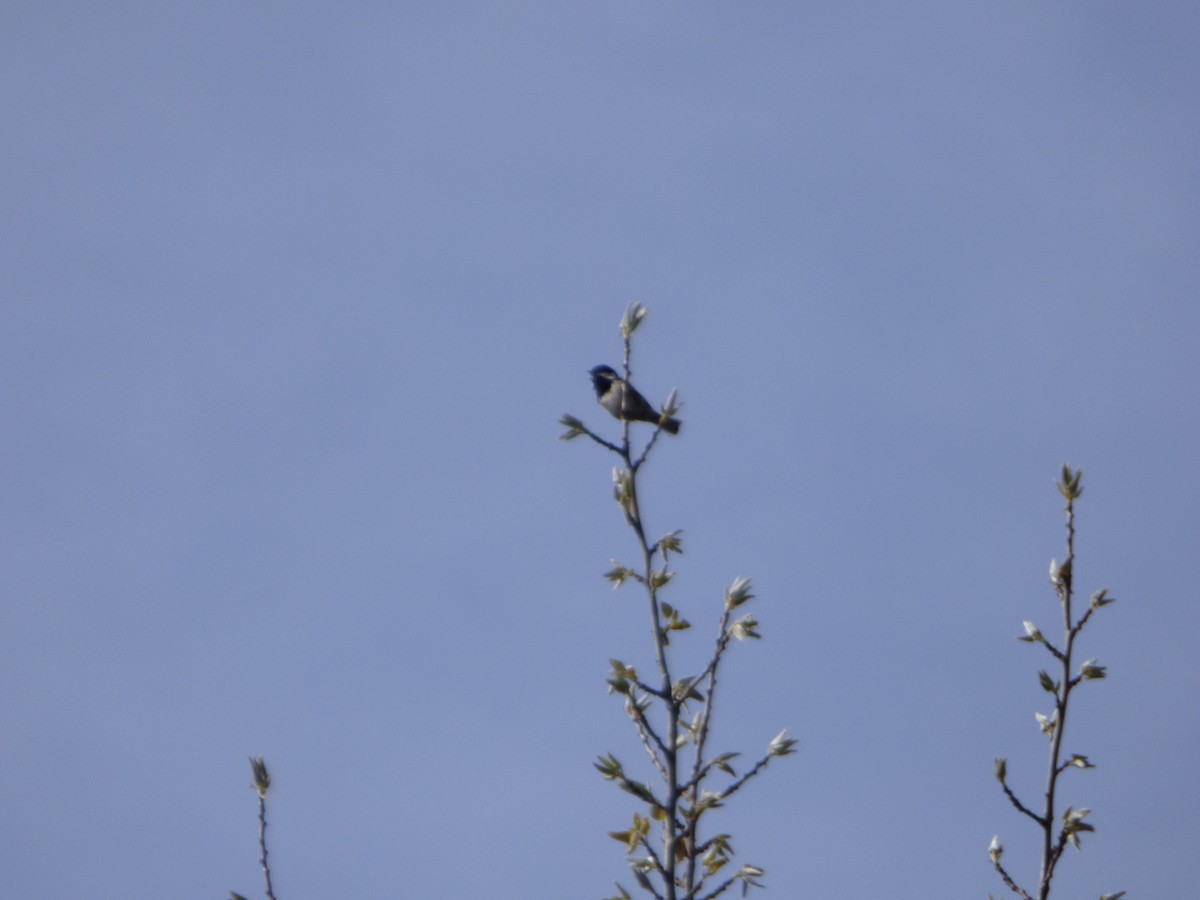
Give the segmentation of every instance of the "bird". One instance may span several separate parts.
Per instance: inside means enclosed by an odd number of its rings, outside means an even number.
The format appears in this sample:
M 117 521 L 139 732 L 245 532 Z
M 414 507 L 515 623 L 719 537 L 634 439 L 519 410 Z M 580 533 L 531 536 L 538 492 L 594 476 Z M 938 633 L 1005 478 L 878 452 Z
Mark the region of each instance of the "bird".
M 628 421 L 643 421 L 658 425 L 668 433 L 673 435 L 678 433 L 681 423 L 678 418 L 663 418 L 662 414 L 653 408 L 649 402 L 630 384 L 623 380 L 613 368 L 607 365 L 598 365 L 589 371 L 600 405 L 616 418 Z

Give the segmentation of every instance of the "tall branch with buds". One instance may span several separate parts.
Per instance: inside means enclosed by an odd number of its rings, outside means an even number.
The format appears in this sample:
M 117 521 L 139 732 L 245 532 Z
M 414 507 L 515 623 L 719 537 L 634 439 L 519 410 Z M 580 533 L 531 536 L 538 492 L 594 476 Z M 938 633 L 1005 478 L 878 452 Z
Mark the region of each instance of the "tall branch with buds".
M 672 557 L 682 554 L 681 531 L 672 531 L 654 540 L 649 539 L 638 494 L 639 475 L 665 426 L 680 408 L 674 391 L 661 409 L 661 418 L 644 447 L 636 454 L 630 440 L 630 422 L 623 419 L 620 444 L 602 438 L 572 415 L 563 415 L 564 441 L 585 435 L 620 458 L 613 472 L 614 495 L 627 525 L 635 536 L 640 559 L 634 567 L 615 561 L 605 576 L 617 589 L 630 581 L 640 586 L 646 595 L 656 675 L 643 681 L 635 667 L 614 658 L 607 681 L 610 693 L 624 697 L 624 707 L 659 783 L 655 786 L 632 778 L 617 757 L 607 753 L 594 764 L 602 776 L 639 800 L 647 814 L 635 813 L 629 828 L 609 834 L 625 846 L 633 876 L 640 890 L 660 900 L 712 900 L 739 883 L 743 892 L 761 885 L 762 869 L 745 864 L 731 874 L 724 873 L 734 854 L 729 835 L 700 828 L 706 814 L 722 805 L 775 759 L 795 752 L 796 741 L 784 731 L 770 741 L 763 756 L 739 776 L 732 764 L 738 753 L 712 753 L 708 745 L 719 671 L 732 639 L 759 639 L 758 622 L 752 614 L 734 614 L 754 598 L 749 579 L 739 578 L 726 588 L 713 651 L 701 671 L 676 678 L 669 649 L 673 635 L 691 627 L 678 608 L 659 598 L 673 578 Z M 627 308 L 620 325 L 624 351 L 623 380 L 630 381 L 631 338 L 648 311 L 638 302 Z M 619 884 L 616 900 L 628 900 L 630 894 Z
M 266 814 L 266 798 L 270 785 L 270 776 L 263 757 L 250 757 L 253 776 L 253 787 L 257 794 L 259 803 L 259 847 L 260 851 L 259 864 L 264 876 L 266 896 L 269 900 L 276 900 L 272 883 L 271 872 L 268 861 L 268 852 L 266 838 L 267 823 Z M 246 900 L 246 898 L 236 892 L 231 892 L 231 900 Z
M 1007 759 L 996 758 L 994 774 L 1004 793 L 1017 810 L 1035 823 L 1042 833 L 1041 863 L 1036 893 L 1031 894 L 1020 886 L 1001 862 L 1004 850 L 998 836 L 992 839 L 988 853 L 994 867 L 1008 888 L 1024 900 L 1048 900 L 1056 868 L 1068 843 L 1080 850 L 1080 835 L 1096 830 L 1086 819 L 1090 809 L 1069 807 L 1058 816 L 1058 782 L 1068 769 L 1095 768 L 1086 755 L 1074 753 L 1064 758 L 1063 747 L 1069 702 L 1074 690 L 1086 681 L 1104 679 L 1108 672 L 1093 659 L 1083 662 L 1076 672 L 1074 664 L 1076 640 L 1094 613 L 1115 600 L 1103 589 L 1092 595 L 1088 609 L 1076 619 L 1074 609 L 1073 571 L 1075 559 L 1075 504 L 1083 492 L 1081 482 L 1082 472 L 1064 465 L 1057 487 L 1065 502 L 1067 540 L 1065 560 L 1050 562 L 1049 576 L 1058 599 L 1062 620 L 1061 644 L 1052 643 L 1033 622 L 1026 620 L 1021 641 L 1042 645 L 1052 658 L 1053 676 L 1045 670 L 1039 672 L 1039 685 L 1054 699 L 1051 714 L 1034 713 L 1038 726 L 1049 742 L 1049 756 L 1044 800 L 1040 814 L 1019 799 L 1007 782 Z M 1103 896 L 1100 900 L 1121 900 L 1123 892 Z

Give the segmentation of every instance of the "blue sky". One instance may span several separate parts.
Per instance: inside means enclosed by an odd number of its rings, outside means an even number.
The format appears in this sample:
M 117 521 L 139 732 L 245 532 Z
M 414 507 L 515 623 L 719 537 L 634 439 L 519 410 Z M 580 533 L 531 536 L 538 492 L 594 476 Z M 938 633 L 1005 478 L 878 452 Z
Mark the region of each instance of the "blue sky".
M 1034 803 L 1046 754 L 1032 714 L 1047 707 L 1035 674 L 1049 660 L 1014 638 L 1027 617 L 1048 629 L 1057 614 L 1046 565 L 1063 551 L 1061 503 L 1051 483 L 1065 460 L 1085 469 L 1076 577 L 1084 595 L 1106 584 L 1119 599 L 1083 634 L 1082 654 L 1109 666 L 1110 679 L 1077 693 L 1066 744 L 1100 765 L 1069 780 L 1065 802 L 1092 808 L 1097 831 L 1060 866 L 1063 896 L 1193 897 L 1199 728 L 1196 676 L 1200 334 L 1200 10 L 1193 3 L 1032 3 L 75 3 L 10 5 L 0 16 L 3 327 L 0 331 L 0 582 L 5 598 L 0 626 L 0 894 L 16 897 L 261 897 L 248 755 L 265 755 L 273 772 L 272 847 L 279 896 L 606 897 L 627 867 L 607 832 L 623 827 L 636 806 L 594 774 L 590 761 L 609 750 L 633 764 L 641 751 L 603 681 L 609 657 L 649 664 L 640 597 L 611 591 L 599 575 L 634 548 L 611 499 L 610 460 L 597 446 L 557 441 L 563 411 L 617 433 L 594 403 L 584 370 L 619 358 L 618 317 L 631 300 L 650 307 L 633 358 L 639 388 L 656 400 L 679 388 L 685 425 L 645 469 L 644 511 L 653 533 L 683 528 L 686 548 L 669 598 L 698 626 L 692 655 L 708 644 L 724 584 L 752 576 L 764 641 L 733 648 L 718 714 L 718 744 L 754 755 L 784 726 L 801 748 L 750 787 L 720 821 L 743 860 L 765 868 L 769 897 L 1002 897 L 984 851 L 999 832 L 1015 874 L 1033 882 L 1035 838 L 992 781 L 992 757 L 1008 755 L 1011 784 Z

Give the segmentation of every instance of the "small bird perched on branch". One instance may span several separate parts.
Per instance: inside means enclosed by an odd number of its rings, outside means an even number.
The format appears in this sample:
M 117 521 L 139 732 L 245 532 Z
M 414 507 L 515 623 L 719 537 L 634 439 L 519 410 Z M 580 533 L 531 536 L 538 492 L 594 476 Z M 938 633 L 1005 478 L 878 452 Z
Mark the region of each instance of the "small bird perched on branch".
M 590 374 L 600 405 L 616 418 L 628 421 L 642 421 L 661 426 L 664 430 L 673 435 L 678 433 L 681 423 L 678 418 L 668 418 L 664 420 L 661 413 L 655 410 L 651 405 L 633 386 L 622 379 L 614 369 L 606 365 L 600 365 L 590 369 Z

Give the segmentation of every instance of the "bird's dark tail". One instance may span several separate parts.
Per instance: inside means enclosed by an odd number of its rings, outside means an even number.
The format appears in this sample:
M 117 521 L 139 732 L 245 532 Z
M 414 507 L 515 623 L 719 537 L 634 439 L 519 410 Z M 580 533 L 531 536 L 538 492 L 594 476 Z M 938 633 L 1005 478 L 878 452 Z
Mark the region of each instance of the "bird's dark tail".
M 674 435 L 678 433 L 682 422 L 676 418 L 669 418 L 661 423 L 661 427 L 670 434 Z

